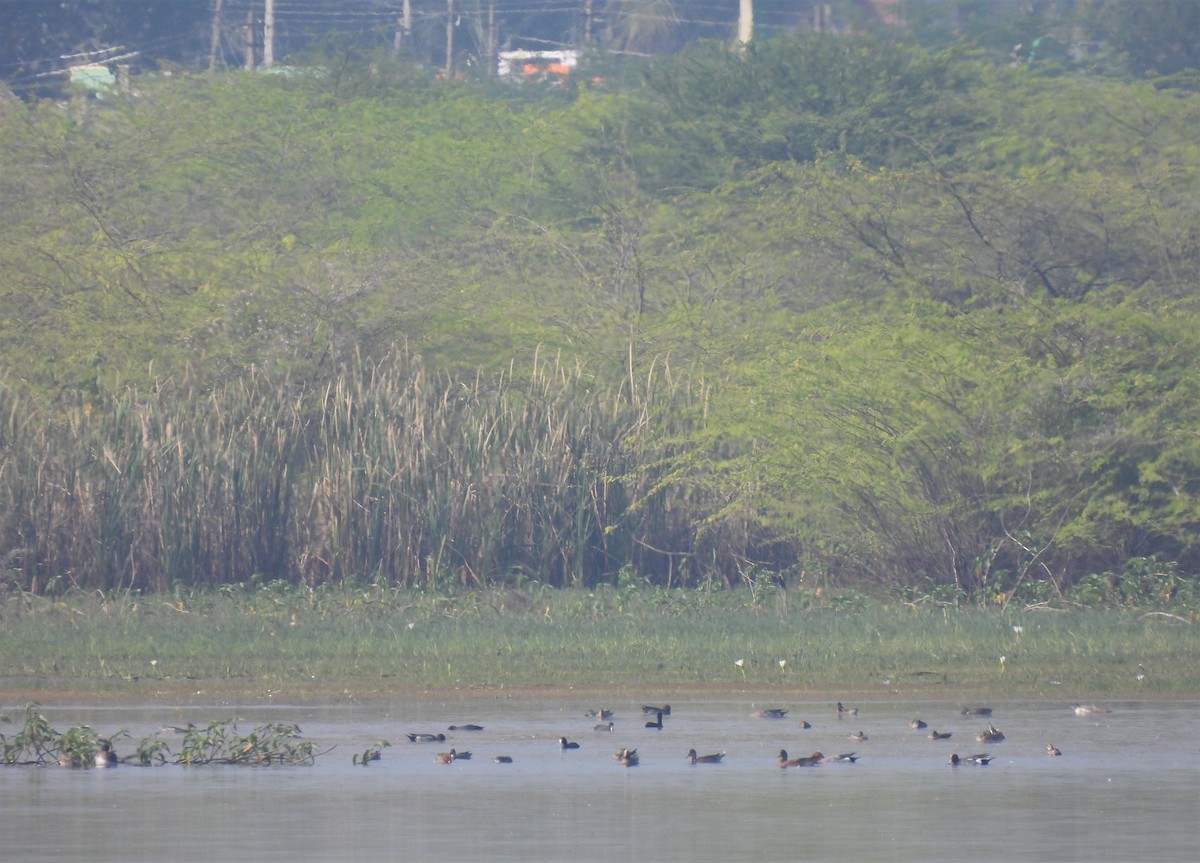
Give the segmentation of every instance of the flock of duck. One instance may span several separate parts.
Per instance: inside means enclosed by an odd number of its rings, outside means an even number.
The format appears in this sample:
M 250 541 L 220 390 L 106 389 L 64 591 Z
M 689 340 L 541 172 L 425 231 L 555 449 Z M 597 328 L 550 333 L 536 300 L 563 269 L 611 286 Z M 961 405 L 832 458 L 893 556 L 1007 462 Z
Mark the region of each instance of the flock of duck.
M 790 757 L 786 749 L 780 749 L 777 760 L 779 768 L 813 767 L 824 764 L 856 762 L 859 757 L 856 751 L 827 755 L 818 750 L 801 757 Z M 963 707 L 959 713 L 964 717 L 989 718 L 986 727 L 975 733 L 975 741 L 981 744 L 994 744 L 1005 740 L 1005 734 L 990 721 L 992 707 Z M 949 766 L 987 766 L 994 758 L 986 752 L 961 755 L 955 752 L 949 755 Z M 664 729 L 664 718 L 671 715 L 671 705 L 643 705 L 642 713 L 655 718 L 644 723 L 645 728 L 659 730 Z M 585 717 L 602 720 L 592 728 L 596 732 L 614 732 L 613 711 L 606 709 L 585 711 Z M 726 755 L 724 751 L 701 755 L 692 747 L 684 757 L 692 764 L 720 764 Z M 641 763 L 637 748 L 622 747 L 611 756 L 620 766 L 631 767 Z M 435 763 L 446 764 L 471 759 L 473 753 L 452 748 L 435 756 Z M 430 743 L 443 742 L 447 739 L 445 733 L 407 733 L 406 737 L 413 743 Z M 767 708 L 751 713 L 752 718 L 774 720 L 786 719 L 789 710 L 781 708 Z M 1074 705 L 1070 708 L 1076 715 L 1085 716 L 1110 713 L 1110 709 L 1092 705 Z M 857 717 L 858 709 L 838 702 L 836 708 L 838 719 Z M 580 743 L 561 735 L 558 739 L 559 748 L 564 751 L 580 749 Z M 481 725 L 449 725 L 450 732 L 476 732 L 485 730 Z M 952 733 L 930 729 L 927 736 L 931 740 L 945 740 L 952 737 Z M 847 740 L 864 743 L 869 737 L 860 730 L 847 733 Z M 917 717 L 907 723 L 910 729 L 923 730 L 929 725 Z M 1048 742 L 1045 747 L 1046 756 L 1061 756 L 1062 751 Z M 510 755 L 498 755 L 493 760 L 497 763 L 513 763 Z M 808 721 L 800 721 L 801 729 L 813 728 Z
M 801 757 L 790 757 L 786 749 L 780 749 L 777 760 L 779 768 L 814 767 L 823 764 L 856 762 L 859 757 L 856 751 L 827 755 L 818 750 Z M 959 713 L 964 717 L 988 718 L 987 726 L 975 734 L 975 741 L 981 744 L 994 744 L 1005 740 L 1005 734 L 990 721 L 992 707 L 963 707 Z M 642 714 L 655 717 L 643 723 L 646 729 L 663 730 L 665 717 L 671 716 L 671 705 L 643 705 Z M 952 766 L 987 766 L 994 757 L 985 752 L 966 755 L 951 753 L 948 763 Z M 611 732 L 615 731 L 614 712 L 607 709 L 587 710 L 584 717 L 600 719 L 593 727 L 594 732 Z M 95 756 L 95 767 L 116 767 L 121 761 L 108 742 L 103 742 Z M 472 752 L 451 748 L 435 755 L 435 764 L 449 764 L 472 759 Z M 692 764 L 720 764 L 726 755 L 724 751 L 701 755 L 692 747 L 684 756 Z M 631 767 L 641 763 L 637 748 L 624 747 L 617 750 L 612 757 L 620 766 Z M 413 732 L 404 735 L 413 743 L 441 743 L 447 741 L 446 733 Z M 753 719 L 784 720 L 790 711 L 780 708 L 767 708 L 751 713 Z M 1074 705 L 1070 708 L 1077 716 L 1090 716 L 1111 713 L 1110 709 L 1094 705 Z M 836 715 L 838 719 L 857 718 L 858 709 L 837 702 Z M 476 724 L 450 725 L 447 730 L 453 733 L 483 732 L 484 727 Z M 580 749 L 580 743 L 561 735 L 558 739 L 559 748 L 564 751 Z M 163 733 L 184 734 L 196 727 L 190 723 L 185 726 L 164 726 Z M 929 729 L 927 739 L 938 741 L 952 738 L 952 733 Z M 865 742 L 869 737 L 860 730 L 848 733 L 845 738 L 854 742 Z M 907 725 L 914 730 L 928 729 L 928 723 L 915 717 Z M 1061 756 L 1062 751 L 1048 742 L 1045 747 L 1046 756 Z M 497 763 L 506 764 L 514 762 L 512 756 L 501 754 L 492 759 Z M 800 721 L 800 729 L 812 729 L 810 722 Z

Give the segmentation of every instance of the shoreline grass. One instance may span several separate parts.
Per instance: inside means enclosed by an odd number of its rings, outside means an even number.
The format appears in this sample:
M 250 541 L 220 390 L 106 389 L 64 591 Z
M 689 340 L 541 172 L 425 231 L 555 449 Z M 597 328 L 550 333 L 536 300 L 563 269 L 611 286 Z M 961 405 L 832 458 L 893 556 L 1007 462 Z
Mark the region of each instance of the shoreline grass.
M 0 701 L 8 709 L 19 699 L 175 700 L 212 699 L 331 701 L 385 697 L 417 692 L 620 691 L 742 693 L 781 698 L 818 697 L 825 693 L 886 698 L 1046 697 L 1063 699 L 1196 696 L 1200 691 L 1200 628 L 1181 616 L 1146 609 L 1092 610 L 965 608 L 818 595 L 744 590 L 528 589 L 475 591 L 452 595 L 375 586 L 316 590 L 276 584 L 167 595 L 81 593 L 52 598 L 13 593 L 0 598 Z

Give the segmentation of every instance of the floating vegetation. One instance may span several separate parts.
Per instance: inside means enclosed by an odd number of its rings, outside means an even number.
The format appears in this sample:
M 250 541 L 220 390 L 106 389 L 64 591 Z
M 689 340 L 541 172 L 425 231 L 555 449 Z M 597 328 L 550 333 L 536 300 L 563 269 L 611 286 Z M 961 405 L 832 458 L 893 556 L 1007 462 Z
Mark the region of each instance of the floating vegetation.
M 126 759 L 115 758 L 111 763 L 129 763 L 141 766 L 173 764 L 191 766 L 212 764 L 243 765 L 312 765 L 319 754 L 313 742 L 302 740 L 298 726 L 290 723 L 272 723 L 256 726 L 246 735 L 239 732 L 236 718 L 211 722 L 206 727 L 194 726 L 187 731 L 178 752 L 173 752 L 167 742 L 156 736 L 144 739 L 137 748 L 136 755 Z M 56 732 L 34 702 L 25 707 L 25 721 L 21 730 L 10 739 L 0 734 L 0 750 L 3 764 L 41 766 L 57 764 L 64 767 L 90 767 L 96 764 L 97 753 L 111 751 L 115 740 L 129 736 L 125 730 L 104 738 L 88 726 L 76 726 L 63 733 Z
M 236 718 L 211 722 L 207 726 L 194 728 L 187 732 L 175 763 L 191 766 L 207 764 L 292 765 L 311 765 L 315 760 L 314 742 L 302 740 L 298 726 L 288 723 L 273 723 L 257 726 L 247 734 L 239 734 Z
M 360 753 L 355 753 L 352 758 L 352 763 L 357 766 L 368 766 L 369 762 L 381 760 L 382 749 L 391 746 L 390 742 L 386 740 L 379 740 Z

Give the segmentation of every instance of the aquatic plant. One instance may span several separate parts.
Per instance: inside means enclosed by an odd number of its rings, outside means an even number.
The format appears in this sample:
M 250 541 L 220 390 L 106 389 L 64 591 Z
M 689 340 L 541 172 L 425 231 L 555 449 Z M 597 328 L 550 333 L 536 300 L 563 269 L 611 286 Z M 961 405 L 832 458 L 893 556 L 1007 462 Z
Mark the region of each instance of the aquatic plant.
M 30 702 L 25 707 L 25 719 L 21 730 L 10 739 L 0 734 L 1 763 L 8 765 L 43 765 L 56 763 L 66 767 L 91 767 L 102 744 L 109 744 L 129 734 L 123 729 L 106 738 L 87 725 L 75 726 L 60 734 L 40 711 L 38 702 Z
M 35 701 L 25 705 L 25 719 L 21 729 L 11 740 L 0 734 L 4 764 L 40 764 L 53 762 L 57 757 L 59 735 L 46 718 L 38 709 L 39 705 Z
M 367 747 L 363 752 L 354 754 L 352 758 L 352 764 L 356 765 L 367 766 L 370 762 L 381 760 L 382 749 L 390 746 L 390 742 L 386 740 L 379 740 Z
M 679 562 L 696 554 L 730 571 L 746 547 L 710 525 L 700 537 L 695 528 L 713 513 L 706 494 L 665 481 L 661 450 L 650 439 L 651 417 L 665 434 L 684 429 L 704 391 L 678 383 L 661 363 L 646 376 L 600 387 L 585 367 L 536 356 L 528 370 L 511 369 L 493 379 L 437 378 L 412 356 L 397 354 L 377 362 L 350 362 L 323 387 L 255 371 L 215 391 L 183 385 L 158 393 L 133 393 L 46 414 L 0 387 L 0 446 L 6 457 L 0 475 L 0 547 L 5 555 L 0 581 L 34 594 L 59 594 L 68 588 L 154 591 L 282 581 L 311 588 L 327 583 L 363 582 L 439 591 L 515 583 L 528 574 L 554 586 L 593 585 L 614 579 L 623 566 L 671 586 L 691 578 Z
M 186 732 L 181 749 L 174 762 L 186 766 L 213 764 L 246 765 L 312 765 L 317 755 L 312 742 L 300 740 L 300 730 L 292 723 L 271 723 L 257 726 L 247 734 L 238 733 L 237 719 L 215 720 L 204 727 L 194 727 Z

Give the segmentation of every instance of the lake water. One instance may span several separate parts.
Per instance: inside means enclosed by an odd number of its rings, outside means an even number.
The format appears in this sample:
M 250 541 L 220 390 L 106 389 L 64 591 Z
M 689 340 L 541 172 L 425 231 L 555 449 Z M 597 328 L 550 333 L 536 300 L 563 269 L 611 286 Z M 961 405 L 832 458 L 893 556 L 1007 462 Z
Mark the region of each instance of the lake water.
M 1077 717 L 1066 702 L 992 703 L 992 717 L 963 717 L 958 703 L 860 702 L 858 717 L 838 718 L 833 704 L 710 700 L 675 703 L 661 730 L 646 729 L 640 702 L 577 703 L 568 699 L 481 697 L 339 706 L 44 708 L 58 731 L 86 723 L 105 736 L 126 727 L 133 737 L 117 750 L 126 755 L 161 726 L 238 717 L 241 732 L 265 722 L 296 722 L 319 749 L 336 747 L 310 767 L 121 767 L 111 770 L 0 767 L 1 857 L 4 861 L 370 861 L 712 861 L 877 860 L 900 861 L 1193 861 L 1200 858 L 1200 702 L 1113 702 L 1111 714 Z M 857 751 L 858 763 L 781 770 L 775 761 L 781 747 L 792 756 Z M 950 767 L 948 755 L 987 752 L 996 757 L 988 767 Z M 595 732 L 585 709 L 614 709 L 615 732 Z M 364 769 L 351 758 L 382 738 L 391 742 L 380 759 Z M 684 756 L 688 750 L 727 753 L 723 764 L 692 766 Z M 637 747 L 642 764 L 625 769 L 610 758 L 619 747 Z M 472 760 L 437 765 L 434 755 L 451 747 L 473 752 Z M 939 742 L 907 725 L 916 716 L 953 737 Z M 974 739 L 991 719 L 1007 740 L 985 746 Z M 447 743 L 409 743 L 405 732 L 445 732 Z M 790 710 L 783 720 L 752 719 L 751 712 L 772 706 Z M 483 724 L 481 732 L 447 732 L 448 725 Z M 558 737 L 579 741 L 579 750 L 561 751 Z M 1047 742 L 1063 750 L 1059 758 L 1044 755 Z M 860 730 L 869 739 L 853 743 L 846 736 Z M 513 757 L 509 765 L 492 761 L 500 753 Z

